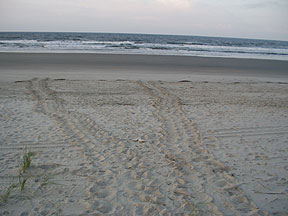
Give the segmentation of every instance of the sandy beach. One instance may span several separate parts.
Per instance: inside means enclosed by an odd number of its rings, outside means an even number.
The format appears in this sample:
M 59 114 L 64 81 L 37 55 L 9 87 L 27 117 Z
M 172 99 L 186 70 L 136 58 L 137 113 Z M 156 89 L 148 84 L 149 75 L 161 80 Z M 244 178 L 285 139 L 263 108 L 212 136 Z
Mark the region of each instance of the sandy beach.
M 6 201 L 0 203 L 0 215 L 287 215 L 288 211 L 288 65 L 288 61 L 167 56 L 117 55 L 79 54 L 48 54 L 0 53 L 0 162 L 0 188 L 2 197 L 11 184 L 18 184 L 19 176 L 19 169 L 24 151 L 30 151 L 33 156 L 31 165 L 27 170 L 25 188 L 21 191 L 18 186 L 13 189 Z

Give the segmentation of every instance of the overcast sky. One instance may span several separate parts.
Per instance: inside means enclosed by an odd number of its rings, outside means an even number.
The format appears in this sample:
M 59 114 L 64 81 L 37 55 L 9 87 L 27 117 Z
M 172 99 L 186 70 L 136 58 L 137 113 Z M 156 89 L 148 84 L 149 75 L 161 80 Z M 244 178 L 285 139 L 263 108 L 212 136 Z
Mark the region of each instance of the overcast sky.
M 177 34 L 181 34 L 207 36 L 218 36 L 231 37 L 288 40 L 288 0 L 0 0 L 0 31 L 53 31 L 100 32 L 146 33 Z

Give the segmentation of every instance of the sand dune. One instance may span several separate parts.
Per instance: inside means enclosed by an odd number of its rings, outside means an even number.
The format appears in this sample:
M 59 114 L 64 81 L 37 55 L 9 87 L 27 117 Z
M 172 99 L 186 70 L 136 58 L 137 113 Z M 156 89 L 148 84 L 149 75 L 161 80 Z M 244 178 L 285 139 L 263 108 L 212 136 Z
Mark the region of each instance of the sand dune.
M 169 82 L 147 81 L 93 81 L 40 79 L 36 78 L 26 81 L 13 83 L 3 82 L 0 90 L 1 110 L 1 167 L 0 186 L 2 190 L 13 182 L 17 182 L 18 164 L 25 147 L 33 153 L 32 165 L 28 168 L 29 177 L 24 190 L 15 189 L 0 209 L 0 214 L 25 215 L 25 214 L 46 215 L 58 214 L 65 215 L 218 215 L 266 215 L 270 214 L 283 215 L 287 212 L 287 135 L 287 124 L 288 92 L 285 84 L 257 82 L 253 83 Z

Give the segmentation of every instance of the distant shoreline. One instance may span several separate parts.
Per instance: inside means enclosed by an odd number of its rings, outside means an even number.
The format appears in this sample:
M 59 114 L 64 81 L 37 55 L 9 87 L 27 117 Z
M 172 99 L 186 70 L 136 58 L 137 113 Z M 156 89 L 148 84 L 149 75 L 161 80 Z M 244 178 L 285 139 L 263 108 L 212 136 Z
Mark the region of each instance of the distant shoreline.
M 249 39 L 218 37 L 179 35 L 136 34 L 112 33 L 87 33 L 55 32 L 0 32 L 0 52 L 13 52 L 36 53 L 62 53 L 93 54 L 120 54 L 143 55 L 185 56 L 214 57 L 229 58 L 260 59 L 283 60 L 288 61 L 288 42 L 273 40 Z
M 73 79 L 99 79 L 103 74 L 106 79 L 108 73 L 112 80 L 113 77 L 118 78 L 141 79 L 142 75 L 152 80 L 160 78 L 164 80 L 166 75 L 172 76 L 176 79 L 180 79 L 183 77 L 198 75 L 254 77 L 285 79 L 288 80 L 288 61 L 232 58 L 205 57 L 148 55 L 105 54 L 94 54 L 87 53 L 83 54 L 73 53 L 12 53 L 0 52 L 0 77 L 2 81 L 38 77 L 65 77 Z

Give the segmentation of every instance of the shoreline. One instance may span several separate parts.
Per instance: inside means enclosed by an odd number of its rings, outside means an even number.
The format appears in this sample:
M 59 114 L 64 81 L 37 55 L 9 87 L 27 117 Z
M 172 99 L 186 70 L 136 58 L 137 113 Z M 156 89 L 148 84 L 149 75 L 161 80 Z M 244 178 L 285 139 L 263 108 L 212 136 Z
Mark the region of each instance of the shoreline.
M 262 79 L 279 81 L 288 81 L 288 61 L 276 60 L 249 59 L 235 58 L 177 56 L 116 54 L 66 53 L 12 53 L 0 52 L 0 76 L 2 81 L 9 81 L 26 80 L 35 77 L 63 78 L 72 79 L 95 79 L 93 80 L 106 79 L 155 80 L 174 81 L 185 79 L 194 79 L 198 77 L 200 79 L 228 77 L 246 79 Z
M 177 54 L 173 53 L 167 54 L 160 53 L 162 54 L 156 53 L 142 53 L 134 52 L 136 53 L 130 52 L 116 52 L 118 51 L 112 52 L 114 51 L 110 52 L 101 51 L 97 52 L 93 51 L 87 51 L 59 50 L 55 51 L 55 50 L 47 51 L 43 51 L 43 50 L 39 51 L 33 50 L 35 51 L 23 50 L 13 50 L 15 51 L 9 50 L 0 50 L 0 53 L 12 53 L 33 54 L 77 54 L 82 55 L 80 54 L 99 55 L 125 55 L 129 56 L 129 55 L 150 56 L 161 56 L 182 57 L 190 57 L 195 58 L 193 57 L 206 58 L 215 58 L 234 59 L 238 59 L 259 60 L 264 60 L 281 61 L 288 61 L 288 59 L 274 58 L 264 58 L 266 57 L 261 58 L 261 57 L 257 58 L 256 56 L 244 57 L 246 56 L 224 56 L 218 55 L 220 56 L 214 55 L 202 55 L 182 54 Z

